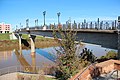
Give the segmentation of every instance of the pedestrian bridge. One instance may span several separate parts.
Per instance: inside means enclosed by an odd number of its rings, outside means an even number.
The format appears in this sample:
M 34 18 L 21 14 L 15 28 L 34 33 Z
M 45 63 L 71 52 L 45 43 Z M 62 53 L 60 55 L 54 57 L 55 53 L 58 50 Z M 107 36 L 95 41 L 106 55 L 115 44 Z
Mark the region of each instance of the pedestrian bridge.
M 79 41 L 83 41 L 82 42 L 94 44 L 101 45 L 102 47 L 114 49 L 118 50 L 119 53 L 120 49 L 120 34 L 119 36 L 120 31 L 114 30 L 96 30 L 92 29 L 94 30 L 90 29 L 74 29 L 74 31 L 77 31 L 76 37 L 78 38 L 75 40 Z M 14 32 L 16 34 L 28 34 L 34 36 L 38 35 L 40 36 L 49 37 L 53 37 L 53 30 L 51 29 L 45 29 L 47 30 L 39 29 L 31 29 L 27 28 L 29 29 L 20 29 Z M 58 30 L 56 28 L 57 35 L 59 36 Z M 63 31 L 64 33 L 64 30 Z

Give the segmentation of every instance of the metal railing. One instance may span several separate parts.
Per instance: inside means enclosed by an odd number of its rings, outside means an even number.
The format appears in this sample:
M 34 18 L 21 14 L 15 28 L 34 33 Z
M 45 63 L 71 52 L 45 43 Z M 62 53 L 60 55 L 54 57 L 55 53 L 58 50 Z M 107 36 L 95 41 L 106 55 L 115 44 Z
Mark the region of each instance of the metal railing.
M 117 21 L 119 20 L 100 20 L 99 22 L 97 21 L 88 21 L 87 23 L 87 21 L 76 23 L 75 22 L 73 23 L 67 22 L 69 23 L 64 24 L 60 24 L 60 26 L 63 30 L 68 28 L 75 29 L 84 29 L 99 30 L 116 30 L 120 28 L 120 22 Z M 53 28 L 57 29 L 58 27 L 59 29 L 58 24 L 53 24 L 55 25 L 51 24 L 50 25 L 46 25 L 46 31 L 48 29 L 52 30 Z M 30 30 L 36 30 L 43 29 L 43 26 L 33 26 L 29 27 Z M 21 28 L 21 30 L 26 30 L 27 28 L 28 27 L 23 27 L 25 28 Z

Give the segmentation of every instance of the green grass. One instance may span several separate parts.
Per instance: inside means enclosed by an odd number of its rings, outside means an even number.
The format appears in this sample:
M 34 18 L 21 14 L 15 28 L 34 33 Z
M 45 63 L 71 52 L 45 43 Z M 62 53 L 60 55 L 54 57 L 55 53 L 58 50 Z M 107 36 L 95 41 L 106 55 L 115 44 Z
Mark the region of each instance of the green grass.
M 22 34 L 22 38 L 26 39 L 30 39 L 29 38 L 28 34 Z M 36 36 L 36 39 L 43 39 L 45 37 L 40 36 Z
M 0 40 L 10 40 L 10 36 L 8 36 L 12 33 L 1 33 L 0 36 Z M 42 41 L 47 41 L 52 40 L 50 38 L 46 38 L 42 36 L 36 36 L 35 40 L 36 39 L 38 39 Z M 22 34 L 22 38 L 25 39 L 29 40 L 29 38 L 28 34 Z M 13 40 L 13 42 L 16 42 L 16 40 Z
M 1 33 L 0 36 L 0 40 L 10 40 L 10 39 L 9 35 L 12 33 Z
M 29 38 L 28 34 L 22 34 L 22 38 L 25 39 L 29 39 Z
M 35 40 L 36 39 L 39 39 L 43 41 L 46 40 L 50 40 L 50 38 L 46 38 L 42 36 L 36 36 Z M 22 38 L 25 39 L 27 39 L 28 41 L 29 37 L 28 34 L 22 34 Z

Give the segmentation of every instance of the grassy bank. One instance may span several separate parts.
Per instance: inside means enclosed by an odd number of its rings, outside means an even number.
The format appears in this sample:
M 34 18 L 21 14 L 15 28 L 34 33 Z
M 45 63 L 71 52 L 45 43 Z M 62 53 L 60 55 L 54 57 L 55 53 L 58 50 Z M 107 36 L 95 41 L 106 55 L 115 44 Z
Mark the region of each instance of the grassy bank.
M 10 37 L 11 33 L 1 33 L 0 36 L 0 40 L 10 40 Z M 25 39 L 29 40 L 29 38 L 28 34 L 22 34 L 22 38 Z M 49 39 L 41 36 L 36 36 L 36 39 L 43 40 Z M 15 40 L 14 39 L 14 41 L 15 41 Z
M 10 40 L 10 39 L 9 35 L 12 33 L 1 33 L 0 36 L 0 40 Z
M 25 39 L 29 39 L 29 38 L 28 34 L 22 34 L 22 38 Z M 36 36 L 37 39 L 41 39 L 45 37 L 40 36 Z
M 19 49 L 19 43 L 18 39 L 16 40 L 10 40 L 9 37 L 10 34 L 1 34 L 0 37 L 0 51 L 4 51 L 8 50 Z M 37 36 L 35 40 L 35 47 L 38 48 L 44 48 L 49 47 L 58 46 L 57 42 L 53 39 L 47 38 L 41 36 Z M 27 46 L 25 46 L 22 42 L 22 49 L 30 49 L 30 43 L 31 43 L 29 38 L 28 35 L 24 34 L 23 36 L 22 34 L 22 39 L 23 37 L 24 41 L 27 41 L 29 45 Z

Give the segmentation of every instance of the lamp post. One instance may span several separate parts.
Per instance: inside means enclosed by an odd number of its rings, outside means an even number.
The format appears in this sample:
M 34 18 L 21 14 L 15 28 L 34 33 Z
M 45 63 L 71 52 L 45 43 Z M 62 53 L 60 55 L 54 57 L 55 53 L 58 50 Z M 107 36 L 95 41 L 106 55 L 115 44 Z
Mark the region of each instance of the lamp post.
M 38 26 L 38 18 L 36 21 L 36 25 Z
M 98 26 L 97 26 L 99 30 L 99 17 L 97 21 Z
M 26 22 L 26 28 L 30 27 L 28 26 L 29 20 L 30 19 L 27 19 Z
M 16 24 L 16 29 L 17 31 L 18 27 Z
M 35 21 L 35 27 L 36 25 L 36 19 Z
M 60 15 L 60 11 L 58 14 L 57 12 L 58 20 L 58 24 L 60 24 L 59 19 Z
M 43 12 L 44 20 L 44 27 L 45 25 L 45 19 L 46 11 Z

